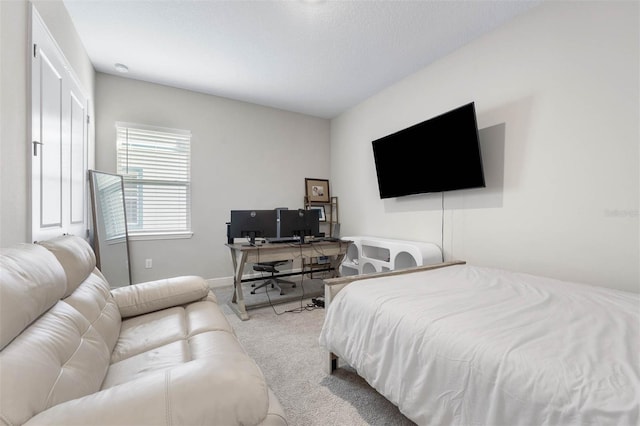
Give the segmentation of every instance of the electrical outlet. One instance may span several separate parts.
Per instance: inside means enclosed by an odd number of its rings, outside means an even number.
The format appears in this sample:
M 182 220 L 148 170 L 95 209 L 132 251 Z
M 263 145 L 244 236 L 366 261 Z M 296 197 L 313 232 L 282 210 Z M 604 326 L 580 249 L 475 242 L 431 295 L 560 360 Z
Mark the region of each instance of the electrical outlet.
M 145 262 L 145 268 L 147 269 L 151 269 L 152 267 L 152 259 L 146 259 Z

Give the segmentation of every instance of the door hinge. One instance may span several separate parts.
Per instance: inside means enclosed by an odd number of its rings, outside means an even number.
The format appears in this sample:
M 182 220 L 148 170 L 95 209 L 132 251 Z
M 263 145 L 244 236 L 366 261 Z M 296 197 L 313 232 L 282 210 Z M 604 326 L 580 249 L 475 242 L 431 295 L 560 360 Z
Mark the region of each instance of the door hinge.
M 36 58 L 37 56 L 37 44 L 34 43 L 33 46 L 33 57 Z
M 90 124 L 90 117 L 88 114 L 86 120 L 87 124 Z

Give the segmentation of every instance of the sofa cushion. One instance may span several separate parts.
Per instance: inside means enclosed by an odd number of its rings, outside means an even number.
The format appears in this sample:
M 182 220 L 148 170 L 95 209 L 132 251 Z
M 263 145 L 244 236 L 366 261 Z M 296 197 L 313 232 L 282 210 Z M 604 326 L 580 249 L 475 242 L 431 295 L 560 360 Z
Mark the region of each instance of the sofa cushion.
M 195 302 L 183 307 L 176 307 L 124 320 L 122 324 L 120 338 L 112 356 L 112 362 L 102 387 L 107 388 L 137 379 L 149 373 L 174 367 L 192 361 L 214 356 L 248 357 L 238 341 L 229 323 L 215 302 L 208 300 L 207 301 Z
M 190 360 L 188 344 L 185 340 L 177 340 L 177 341 L 161 346 L 128 358 L 111 365 L 103 383 L 101 388 L 105 389 L 140 378 L 149 373 L 163 370 L 183 364 Z
M 112 353 L 111 362 L 115 363 L 147 351 L 184 338 L 185 337 L 186 321 L 183 308 L 177 307 L 163 310 L 144 315 L 123 320 L 118 341 Z
M 188 339 L 200 333 L 219 330 L 234 334 L 233 330 L 226 318 L 215 302 L 209 301 L 193 302 L 186 306 L 167 309 L 123 320 L 120 331 L 120 336 L 111 358 L 111 362 L 115 363 L 139 354 L 181 339 Z
M 81 238 L 73 236 L 62 236 L 53 239 L 39 242 L 38 243 L 49 250 L 58 260 L 65 272 L 67 279 L 67 288 L 64 297 L 68 296 L 93 272 L 96 267 L 96 260 L 95 255 L 91 247 L 86 241 Z
M 253 361 L 247 357 L 220 356 L 194 361 L 172 368 L 147 374 L 142 377 L 54 407 L 39 414 L 24 425 L 137 425 L 258 425 L 269 417 L 269 391 L 261 371 Z M 279 425 L 287 425 L 284 419 Z M 277 408 L 282 419 L 281 409 Z
M 213 331 L 205 333 L 198 334 L 193 337 L 176 341 L 133 356 L 111 365 L 102 386 L 103 389 L 111 387 L 137 379 L 149 373 L 163 370 L 178 366 L 182 364 L 213 356 L 248 357 L 234 335 L 225 331 Z
M 44 248 L 36 245 L 24 244 L 13 248 L 2 249 L 0 253 L 0 349 L 2 349 L 24 329 L 43 313 L 50 308 L 62 297 L 66 290 L 66 277 L 63 269 L 52 254 Z
M 61 403 L 99 391 L 109 364 L 109 351 L 102 337 L 83 315 L 63 301 L 59 302 L 26 329 L 0 352 L 0 363 L 2 370 L 0 376 L 0 417 L 6 424 L 21 424 L 42 411 Z

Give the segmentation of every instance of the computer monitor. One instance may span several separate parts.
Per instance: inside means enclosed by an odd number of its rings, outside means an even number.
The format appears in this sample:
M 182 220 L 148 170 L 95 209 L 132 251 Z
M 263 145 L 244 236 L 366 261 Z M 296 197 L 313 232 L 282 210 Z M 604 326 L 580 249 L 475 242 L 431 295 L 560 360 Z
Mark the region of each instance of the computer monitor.
M 280 211 L 280 237 L 294 237 L 315 236 L 319 235 L 319 210 L 284 210 Z
M 269 238 L 277 236 L 277 216 L 275 210 L 231 210 L 231 220 L 229 226 L 228 237 L 231 242 L 234 238 L 248 238 L 251 244 L 255 244 L 256 237 Z

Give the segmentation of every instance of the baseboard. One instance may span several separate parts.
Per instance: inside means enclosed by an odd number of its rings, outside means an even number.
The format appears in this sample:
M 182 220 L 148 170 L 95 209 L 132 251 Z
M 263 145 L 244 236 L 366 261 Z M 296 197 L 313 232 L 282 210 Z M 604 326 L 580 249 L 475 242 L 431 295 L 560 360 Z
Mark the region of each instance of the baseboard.
M 223 287 L 232 286 L 233 284 L 233 277 L 229 276 L 230 277 L 226 277 L 216 278 L 206 279 L 207 285 L 208 283 L 209 288 L 219 288 Z

